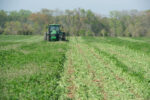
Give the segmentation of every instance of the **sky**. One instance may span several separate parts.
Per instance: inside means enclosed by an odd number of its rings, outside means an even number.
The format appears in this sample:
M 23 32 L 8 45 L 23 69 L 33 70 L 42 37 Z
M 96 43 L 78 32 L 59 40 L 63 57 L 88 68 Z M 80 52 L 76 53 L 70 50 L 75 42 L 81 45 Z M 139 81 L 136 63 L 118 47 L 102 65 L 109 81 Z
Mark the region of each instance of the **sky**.
M 17 10 L 17 11 L 21 9 L 30 10 L 34 12 L 40 11 L 42 8 L 53 9 L 51 10 L 58 9 L 62 10 L 71 9 L 80 8 L 89 9 L 99 14 L 108 15 L 110 11 L 116 10 L 120 11 L 125 10 L 129 10 L 136 9 L 140 11 L 145 10 L 146 10 L 150 9 L 150 0 L 0 0 L 0 10 L 4 10 L 9 11 Z

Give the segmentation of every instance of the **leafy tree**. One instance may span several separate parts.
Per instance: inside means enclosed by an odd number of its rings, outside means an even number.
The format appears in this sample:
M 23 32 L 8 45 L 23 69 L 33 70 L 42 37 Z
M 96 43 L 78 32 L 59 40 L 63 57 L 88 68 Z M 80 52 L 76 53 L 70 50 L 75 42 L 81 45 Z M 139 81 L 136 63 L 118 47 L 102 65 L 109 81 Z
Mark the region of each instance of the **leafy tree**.
M 5 11 L 1 10 L 0 11 L 0 26 L 3 27 L 4 27 L 5 22 L 6 24 L 7 18 L 7 13 Z
M 67 10 L 63 11 L 56 9 L 57 10 L 42 9 L 42 10 L 38 12 L 34 12 L 34 13 L 28 10 L 24 10 L 7 12 L 0 10 L 0 34 L 4 33 L 5 34 L 22 34 L 26 35 L 31 34 L 43 34 L 46 30 L 46 26 L 49 24 L 62 24 L 64 27 L 64 31 L 67 32 L 67 35 L 78 36 L 80 35 L 85 36 L 128 36 L 132 37 L 143 36 L 150 36 L 150 10 L 144 11 L 130 10 L 132 11 L 114 11 L 110 12 L 110 16 L 108 17 L 102 17 L 102 16 L 95 13 L 90 10 L 86 10 L 79 8 L 80 9 Z
M 17 34 L 22 35 L 32 35 L 33 33 L 33 29 L 31 25 L 29 24 L 25 24 L 27 23 L 23 24 L 21 28 L 19 29 Z
M 21 27 L 21 23 L 18 21 L 9 21 L 11 22 L 6 22 L 5 25 L 4 34 L 14 34 L 14 35 L 18 34 L 18 30 L 19 31 Z
M 2 27 L 0 27 L 0 34 L 3 34 L 4 31 Z

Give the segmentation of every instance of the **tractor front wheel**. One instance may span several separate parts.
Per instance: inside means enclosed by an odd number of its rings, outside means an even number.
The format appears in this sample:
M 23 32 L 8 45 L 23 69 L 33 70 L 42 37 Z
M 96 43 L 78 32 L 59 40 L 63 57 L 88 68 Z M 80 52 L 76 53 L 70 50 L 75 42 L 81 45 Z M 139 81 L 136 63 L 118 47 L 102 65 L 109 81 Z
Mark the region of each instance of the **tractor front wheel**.
M 60 39 L 59 34 L 56 34 L 56 41 L 59 41 Z

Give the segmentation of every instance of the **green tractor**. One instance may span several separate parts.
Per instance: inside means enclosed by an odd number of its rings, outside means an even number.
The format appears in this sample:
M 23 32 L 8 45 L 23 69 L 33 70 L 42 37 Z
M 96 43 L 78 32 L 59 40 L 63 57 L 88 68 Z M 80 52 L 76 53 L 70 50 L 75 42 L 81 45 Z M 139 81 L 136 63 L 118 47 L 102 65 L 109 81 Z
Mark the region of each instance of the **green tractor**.
M 45 34 L 45 38 L 44 39 L 48 41 L 54 41 L 52 40 L 56 41 L 60 41 L 59 40 L 65 41 L 66 39 L 65 34 L 66 33 L 62 31 L 62 27 L 63 28 L 61 25 L 57 24 L 51 24 L 49 25 L 48 26 L 48 30 Z

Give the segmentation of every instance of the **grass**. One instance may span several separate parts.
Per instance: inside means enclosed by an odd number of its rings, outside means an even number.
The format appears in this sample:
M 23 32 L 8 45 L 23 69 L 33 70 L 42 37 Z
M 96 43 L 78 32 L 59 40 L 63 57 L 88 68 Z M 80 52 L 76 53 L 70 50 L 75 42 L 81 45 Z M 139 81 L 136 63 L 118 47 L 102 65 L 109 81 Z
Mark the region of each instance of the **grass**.
M 65 53 L 67 49 L 67 43 L 61 42 L 52 43 L 48 42 L 42 40 L 41 36 L 0 36 L 2 42 L 0 42 L 1 46 L 3 46 L 0 50 L 0 99 L 5 100 L 10 99 L 14 100 L 19 99 L 49 99 L 47 98 L 57 99 L 59 94 L 59 92 L 57 93 L 58 89 L 57 89 L 59 78 L 60 80 L 60 75 L 63 71 L 63 63 L 65 59 Z M 3 44 L 7 43 L 7 45 Z
M 147 44 L 148 43 L 143 40 L 142 44 L 143 43 L 145 43 L 145 45 L 141 44 L 141 42 L 135 42 L 135 39 L 129 38 L 130 39 L 125 38 L 119 39 L 121 38 L 112 38 L 92 37 L 80 37 L 76 38 L 72 38 L 70 41 L 70 45 L 71 49 L 67 52 L 68 58 L 64 65 L 65 70 L 63 74 L 60 82 L 61 86 L 64 90 L 61 94 L 63 95 L 59 96 L 64 99 L 72 99 L 79 100 L 77 99 L 85 100 L 89 99 L 90 100 L 94 99 L 97 100 L 101 99 L 108 100 L 118 100 L 122 99 L 129 100 L 127 99 L 138 100 L 149 100 L 150 96 L 150 91 L 149 80 L 150 70 L 149 65 L 150 67 L 150 61 L 149 63 L 150 58 L 148 50 L 150 50 L 148 45 Z M 144 48 L 147 50 L 143 51 L 143 49 Z M 70 63 L 70 58 L 71 60 L 71 66 Z
M 141 44 L 141 42 L 132 42 L 132 43 L 127 40 L 114 38 L 97 38 L 93 40 L 92 38 L 84 38 L 86 43 L 87 44 L 91 47 L 93 47 L 98 54 L 104 58 L 108 59 L 105 61 L 108 62 L 112 62 L 114 67 L 112 68 L 117 70 L 119 70 L 118 69 L 127 76 L 124 76 L 129 79 L 127 80 L 128 82 L 130 77 L 130 82 L 135 81 L 134 85 L 139 83 L 139 86 L 136 87 L 140 88 L 139 90 L 140 91 L 144 92 L 139 95 L 143 94 L 142 98 L 145 94 L 145 98 L 147 99 L 150 98 L 150 91 L 149 82 L 150 76 L 149 78 L 150 72 L 149 74 L 150 68 L 149 69 L 150 65 L 149 59 L 150 61 L 149 53 L 150 49 L 147 43 L 146 42 L 144 46 L 143 44 L 145 41 Z M 145 51 L 142 49 L 146 49 Z M 118 71 L 114 71 L 115 73 Z M 141 89 L 140 87 L 141 87 L 143 88 Z M 139 89 L 134 89 L 137 90 Z M 131 39 L 130 37 L 129 39 Z M 118 76 L 120 76 L 119 74 Z
M 24 99 L 26 100 L 31 99 L 35 100 L 39 99 L 44 100 L 105 100 L 150 100 L 150 50 L 149 38 L 128 38 L 120 37 L 116 38 L 108 37 L 70 37 L 68 42 L 49 42 L 43 41 L 43 36 L 9 36 L 1 35 L 0 38 L 0 99 L 9 100 Z

